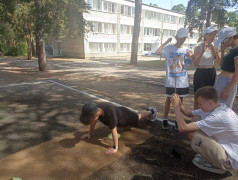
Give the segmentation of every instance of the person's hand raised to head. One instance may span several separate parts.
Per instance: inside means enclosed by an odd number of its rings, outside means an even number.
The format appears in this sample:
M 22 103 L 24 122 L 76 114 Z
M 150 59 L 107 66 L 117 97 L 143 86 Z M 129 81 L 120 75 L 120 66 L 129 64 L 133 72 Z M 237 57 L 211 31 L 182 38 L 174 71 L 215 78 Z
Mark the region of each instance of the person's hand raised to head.
M 179 94 L 174 93 L 173 95 L 172 93 L 171 101 L 174 107 L 176 106 L 180 106 L 181 105 L 181 101 L 179 96 L 177 95 Z
M 206 50 L 209 46 L 208 41 L 204 41 L 203 46 L 203 52 L 206 51 Z
M 172 38 L 168 38 L 166 42 L 166 43 L 170 43 L 172 40 Z

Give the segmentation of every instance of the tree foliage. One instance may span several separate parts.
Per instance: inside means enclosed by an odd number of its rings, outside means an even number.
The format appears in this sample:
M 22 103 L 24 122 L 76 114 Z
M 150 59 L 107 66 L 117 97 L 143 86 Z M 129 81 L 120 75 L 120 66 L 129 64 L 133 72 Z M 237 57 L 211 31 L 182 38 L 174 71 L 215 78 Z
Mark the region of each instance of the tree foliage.
M 237 11 L 229 12 L 226 13 L 225 18 L 225 24 L 231 27 L 236 27 L 238 31 L 238 9 Z
M 30 52 L 29 49 L 31 43 L 32 35 L 34 35 L 39 42 L 36 43 L 38 46 L 43 41 L 45 41 L 45 36 L 46 34 L 54 39 L 60 39 L 69 36 L 73 37 L 78 36 L 84 36 L 86 22 L 83 17 L 83 13 L 87 11 L 87 6 L 85 0 L 0 0 L 0 47 L 9 44 L 14 46 L 22 41 L 27 42 L 28 46 L 28 53 Z M 44 50 L 38 54 L 38 61 L 41 62 L 40 57 L 45 57 Z M 39 70 L 46 70 L 43 67 Z M 39 49 L 43 50 L 44 47 L 38 48 Z
M 225 24 L 226 23 L 226 19 L 225 17 L 227 12 L 225 8 L 237 6 L 237 0 L 189 0 L 188 3 L 186 11 L 186 17 L 185 26 L 187 26 L 190 32 L 191 33 L 194 29 L 198 29 L 200 33 L 201 33 L 204 28 L 210 26 L 212 21 L 218 25 L 218 28 L 222 28 Z
M 185 7 L 183 4 L 177 4 L 179 5 L 174 5 L 171 10 L 172 10 L 179 13 L 185 13 L 186 8 Z

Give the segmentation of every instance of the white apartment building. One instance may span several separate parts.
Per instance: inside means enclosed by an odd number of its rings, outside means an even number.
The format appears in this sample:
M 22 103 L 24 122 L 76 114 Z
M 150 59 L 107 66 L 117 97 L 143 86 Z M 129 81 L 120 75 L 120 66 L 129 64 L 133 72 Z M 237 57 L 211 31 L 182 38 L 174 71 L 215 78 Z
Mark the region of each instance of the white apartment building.
M 64 55 L 83 57 L 83 52 L 86 57 L 121 56 L 130 54 L 132 41 L 135 10 L 135 2 L 130 0 L 87 0 L 87 3 L 90 4 L 91 8 L 88 13 L 84 13 L 84 19 L 88 22 L 89 26 L 83 42 L 78 39 L 69 39 L 61 41 L 61 53 Z M 176 32 L 179 28 L 184 27 L 185 15 L 161 8 L 143 4 L 142 7 L 142 12 L 140 33 L 139 42 L 138 54 L 144 54 L 156 46 L 158 46 L 169 38 L 175 36 Z M 192 37 L 187 38 L 185 45 L 188 46 L 192 46 L 197 45 L 198 33 L 193 33 Z M 176 43 L 174 37 L 172 43 Z M 53 52 L 59 53 L 58 49 Z M 84 49 L 81 47 L 84 46 Z

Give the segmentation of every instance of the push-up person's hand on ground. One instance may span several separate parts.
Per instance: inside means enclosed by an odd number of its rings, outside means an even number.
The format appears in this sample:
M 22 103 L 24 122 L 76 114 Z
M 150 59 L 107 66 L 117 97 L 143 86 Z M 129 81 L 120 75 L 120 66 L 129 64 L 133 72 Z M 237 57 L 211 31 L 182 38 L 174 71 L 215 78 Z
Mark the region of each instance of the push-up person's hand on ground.
M 84 140 L 92 138 L 91 137 L 91 135 L 87 133 L 87 134 L 81 136 L 80 139 L 80 140 Z
M 110 155 L 117 152 L 117 148 L 109 147 L 109 149 L 105 151 L 105 155 Z

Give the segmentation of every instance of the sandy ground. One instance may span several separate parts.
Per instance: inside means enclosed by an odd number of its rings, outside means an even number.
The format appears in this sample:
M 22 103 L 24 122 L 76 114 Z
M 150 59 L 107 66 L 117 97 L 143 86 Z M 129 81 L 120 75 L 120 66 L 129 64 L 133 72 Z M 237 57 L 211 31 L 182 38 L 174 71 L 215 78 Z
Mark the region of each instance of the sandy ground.
M 92 101 L 96 102 L 106 100 L 138 110 L 146 109 L 150 105 L 158 108 L 158 117 L 162 117 L 165 98 L 163 84 L 165 79 L 164 62 L 156 60 L 158 58 L 139 57 L 138 66 L 130 66 L 127 58 L 109 59 L 91 59 L 85 60 L 75 59 L 53 58 L 48 59 L 48 71 L 39 73 L 37 60 L 28 61 L 23 58 L 0 58 L 0 65 L 0 173 L 0 179 L 7 179 L 11 177 L 18 176 L 24 179 L 236 179 L 237 177 L 229 173 L 218 175 L 202 171 L 194 166 L 191 161 L 195 153 L 191 149 L 186 135 L 179 133 L 172 127 L 167 131 L 161 130 L 161 122 L 143 122 L 136 128 L 118 129 L 122 136 L 119 142 L 120 148 L 117 153 L 109 157 L 102 155 L 106 148 L 111 145 L 111 141 L 106 137 L 110 130 L 102 125 L 97 125 L 94 137 L 91 141 L 79 141 L 80 135 L 86 132 L 87 128 L 78 123 L 78 119 L 82 105 L 87 102 Z M 185 99 L 184 104 L 189 107 L 193 107 L 192 78 L 195 69 L 191 68 L 189 75 L 191 90 L 191 95 Z M 169 116 L 171 121 L 175 120 L 172 109 Z M 238 112 L 237 100 L 234 104 L 234 110 Z

